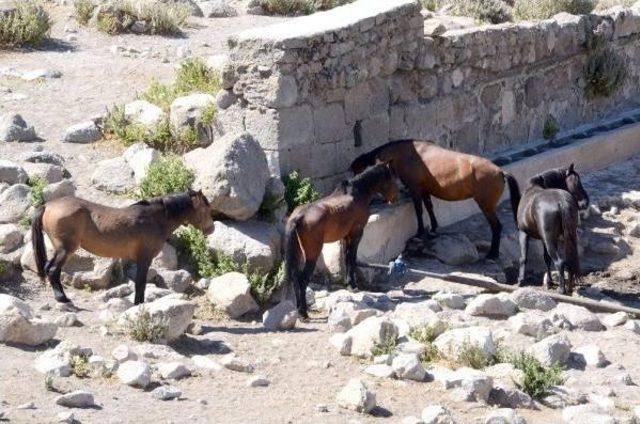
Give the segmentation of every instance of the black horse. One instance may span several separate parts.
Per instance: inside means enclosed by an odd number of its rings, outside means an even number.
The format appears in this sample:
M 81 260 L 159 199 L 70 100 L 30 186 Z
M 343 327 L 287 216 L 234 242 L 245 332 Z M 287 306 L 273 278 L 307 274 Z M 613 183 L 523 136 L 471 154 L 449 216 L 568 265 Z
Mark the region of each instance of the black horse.
M 569 275 L 569 293 L 572 292 L 575 281 L 580 278 L 580 268 L 577 245 L 578 210 L 588 208 L 589 198 L 582 185 L 579 175 L 575 171 L 573 163 L 567 168 L 553 169 L 537 175 L 529 180 L 529 185 L 523 194 L 518 208 L 517 221 L 521 254 L 518 281 L 518 286 L 524 281 L 529 237 L 542 240 L 544 248 L 544 258 L 547 270 L 544 282 L 545 289 L 551 280 L 551 264 L 553 263 L 559 274 L 561 294 L 566 294 L 564 272 L 567 268 Z M 558 241 L 561 235 L 564 239 L 565 249 L 565 258 L 561 257 L 558 248 Z

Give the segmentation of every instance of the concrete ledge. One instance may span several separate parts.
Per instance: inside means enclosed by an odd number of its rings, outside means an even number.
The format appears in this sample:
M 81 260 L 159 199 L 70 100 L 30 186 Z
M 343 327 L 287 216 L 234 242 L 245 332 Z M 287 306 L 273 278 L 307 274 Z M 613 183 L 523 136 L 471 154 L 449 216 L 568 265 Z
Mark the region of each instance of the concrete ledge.
M 565 166 L 573 162 L 578 172 L 584 174 L 595 171 L 624 160 L 640 153 L 640 124 L 632 124 L 569 145 L 544 152 L 505 166 L 502 168 L 516 177 L 523 191 L 529 178 L 547 169 Z M 362 261 L 384 263 L 394 258 L 403 251 L 406 241 L 416 233 L 417 225 L 412 203 L 406 199 L 392 207 L 384 207 L 371 214 L 359 248 L 358 259 Z M 458 202 L 449 202 L 433 199 L 434 211 L 441 227 L 453 224 L 480 212 L 474 200 Z M 508 194 L 506 189 L 502 201 L 508 199 Z M 425 221 L 428 226 L 428 217 L 425 212 Z

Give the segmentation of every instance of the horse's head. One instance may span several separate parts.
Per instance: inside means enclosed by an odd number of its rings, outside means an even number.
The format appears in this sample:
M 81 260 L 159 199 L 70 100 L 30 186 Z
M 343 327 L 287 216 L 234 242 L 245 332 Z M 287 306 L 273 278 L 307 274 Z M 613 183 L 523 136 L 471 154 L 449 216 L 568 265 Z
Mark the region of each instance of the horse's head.
M 189 195 L 191 199 L 194 211 L 189 220 L 190 224 L 199 229 L 206 235 L 211 234 L 214 230 L 214 221 L 211 215 L 211 208 L 208 200 L 201 190 L 196 192 L 197 191 L 190 190 Z
M 587 208 L 589 204 L 589 198 L 581 182 L 579 174 L 575 171 L 573 162 L 565 171 L 565 180 L 567 189 L 572 195 L 576 201 L 580 210 L 583 210 Z
M 398 185 L 396 181 L 397 178 L 395 173 L 388 163 L 384 164 L 379 164 L 375 166 L 384 168 L 383 175 L 384 175 L 380 182 L 378 191 L 384 198 L 388 203 L 394 203 L 397 201 L 399 193 Z
M 365 153 L 354 160 L 351 164 L 350 168 L 354 175 L 358 175 L 365 171 L 368 167 L 374 165 L 376 159 L 369 153 Z

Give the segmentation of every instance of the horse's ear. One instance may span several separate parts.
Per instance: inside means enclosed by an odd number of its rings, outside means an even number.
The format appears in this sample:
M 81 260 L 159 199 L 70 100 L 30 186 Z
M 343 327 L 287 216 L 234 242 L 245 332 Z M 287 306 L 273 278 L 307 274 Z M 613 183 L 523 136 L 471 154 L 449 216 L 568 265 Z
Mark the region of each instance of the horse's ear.
M 573 174 L 575 172 L 574 167 L 574 163 L 571 163 L 568 168 L 567 171 L 567 176 Z

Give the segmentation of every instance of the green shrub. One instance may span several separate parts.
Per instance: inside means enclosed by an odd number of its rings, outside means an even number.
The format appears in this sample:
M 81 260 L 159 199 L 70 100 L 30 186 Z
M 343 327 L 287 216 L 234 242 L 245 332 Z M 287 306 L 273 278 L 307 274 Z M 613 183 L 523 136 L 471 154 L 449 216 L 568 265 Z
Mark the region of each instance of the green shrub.
M 425 327 L 412 329 L 409 333 L 409 336 L 418 342 L 424 345 L 425 350 L 421 357 L 421 362 L 428 364 L 437 361 L 441 358 L 438 350 L 432 342 L 437 338 L 437 334 L 434 328 L 430 326 L 423 326 Z
M 297 206 L 309 203 L 319 199 L 320 198 L 319 194 L 315 189 L 312 182 L 309 178 L 302 178 L 297 171 L 293 171 L 287 175 L 283 176 L 282 180 L 285 187 L 285 200 L 289 213 L 294 210 Z
M 265 305 L 269 300 L 284 278 L 284 261 L 275 266 L 268 274 L 254 273 L 256 272 L 250 273 L 245 265 L 245 268 L 244 266 L 251 288 L 252 295 L 260 305 Z
M 456 16 L 460 16 L 471 17 L 478 21 L 485 23 L 496 24 L 507 22 L 512 20 L 511 10 L 502 0 L 450 0 L 448 3 L 450 6 L 449 14 Z
M 589 54 L 585 68 L 585 77 L 586 81 L 585 92 L 585 96 L 589 99 L 600 97 L 609 97 L 622 87 L 627 75 L 627 66 L 623 58 L 611 49 L 607 47 L 597 47 Z
M 74 7 L 74 16 L 77 22 L 82 25 L 86 25 L 90 20 L 96 5 L 93 0 L 75 0 L 73 5 Z
M 125 319 L 124 329 L 128 336 L 132 339 L 139 342 L 149 342 L 154 343 L 164 341 L 166 338 L 166 334 L 168 327 L 168 322 L 166 317 L 154 317 L 142 306 L 137 314 L 127 315 Z
M 30 187 L 29 196 L 30 202 L 33 207 L 37 208 L 44 205 L 44 199 L 43 194 L 44 188 L 48 185 L 48 181 L 41 177 L 29 178 L 28 183 Z
M 190 189 L 195 179 L 195 175 L 191 170 L 187 169 L 179 156 L 173 155 L 167 155 L 149 167 L 147 174 L 140 184 L 137 193 L 137 197 L 141 199 L 156 197 L 160 197 L 179 192 L 184 192 Z
M 386 337 L 382 339 L 373 346 L 370 353 L 374 356 L 389 355 L 395 352 L 396 347 L 397 343 L 396 338 L 392 336 L 393 337 Z
M 2 276 L 8 272 L 8 267 L 6 263 L 4 262 L 0 262 L 0 276 Z
M 19 223 L 20 226 L 26 229 L 30 228 L 32 223 L 32 219 L 30 216 L 26 215 L 24 215 L 24 216 L 20 218 Z
M 557 122 L 553 116 L 549 116 L 545 122 L 543 130 L 543 135 L 544 139 L 550 140 L 555 139 L 556 136 L 559 131 L 559 128 Z
M 517 20 L 541 20 L 548 19 L 561 12 L 565 12 L 577 15 L 587 14 L 593 11 L 595 4 L 595 0 L 516 0 L 514 7 L 514 14 Z
M 521 390 L 528 394 L 533 398 L 538 400 L 543 398 L 547 395 L 550 388 L 564 383 L 564 379 L 562 375 L 562 368 L 557 364 L 551 367 L 545 367 L 533 356 L 524 352 L 508 356 L 508 362 L 512 363 L 515 368 L 523 372 L 523 379 L 518 384 Z
M 113 35 L 119 33 L 130 32 L 132 25 L 136 22 L 144 22 L 148 29 L 146 32 L 151 34 L 170 35 L 181 34 L 181 28 L 185 23 L 190 14 L 190 10 L 187 5 L 175 2 L 150 2 L 139 4 L 130 0 L 111 0 L 99 13 L 97 17 L 97 26 L 99 30 Z
M 4 14 L 0 14 L 0 48 L 7 47 L 32 46 L 36 46 L 40 44 L 48 38 L 52 24 L 48 14 L 40 4 L 34 0 L 25 0 L 16 2 L 14 11 Z
M 315 0 L 261 0 L 260 4 L 266 14 L 287 16 L 306 15 L 314 13 L 316 9 L 315 4 Z
M 88 377 L 90 373 L 90 369 L 88 360 L 88 356 L 83 354 L 73 354 L 70 359 L 71 371 L 76 377 L 80 378 L 84 378 Z
M 429 11 L 436 11 L 440 6 L 440 0 L 422 0 L 421 3 L 423 8 Z
M 598 0 L 595 10 L 605 10 L 617 6 L 622 6 L 628 8 L 635 4 L 637 0 Z
M 456 361 L 460 365 L 476 369 L 482 369 L 492 364 L 492 358 L 488 358 L 482 348 L 475 344 L 465 341 L 460 348 Z

